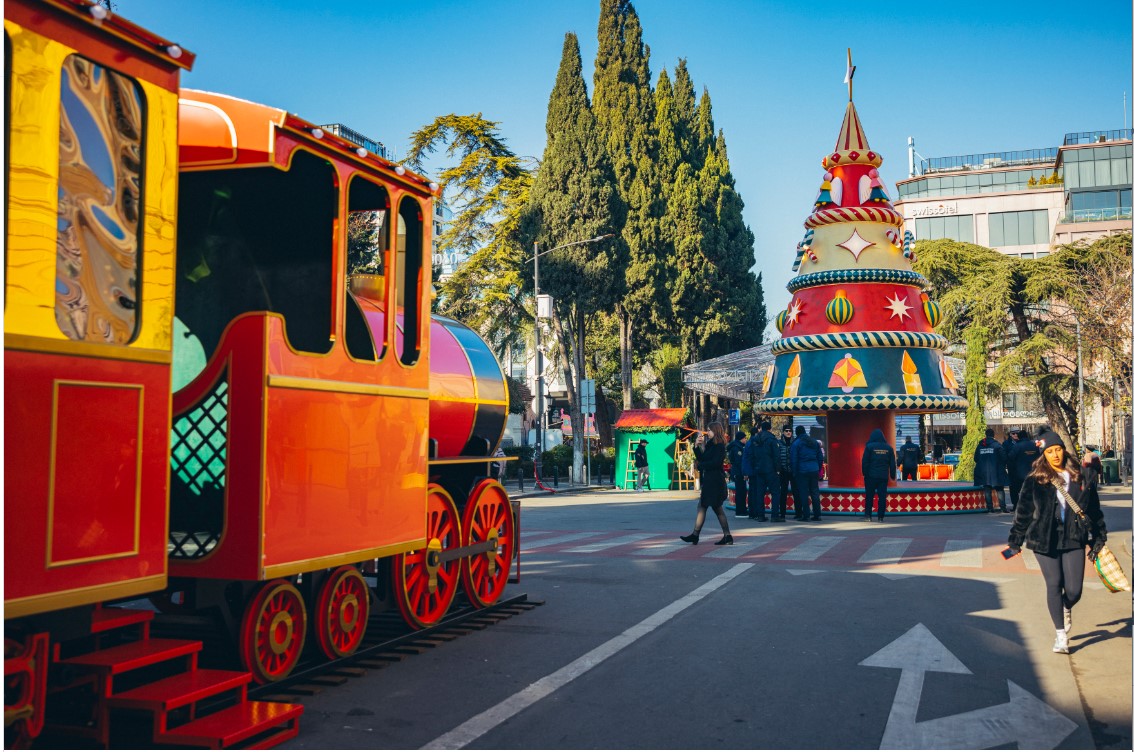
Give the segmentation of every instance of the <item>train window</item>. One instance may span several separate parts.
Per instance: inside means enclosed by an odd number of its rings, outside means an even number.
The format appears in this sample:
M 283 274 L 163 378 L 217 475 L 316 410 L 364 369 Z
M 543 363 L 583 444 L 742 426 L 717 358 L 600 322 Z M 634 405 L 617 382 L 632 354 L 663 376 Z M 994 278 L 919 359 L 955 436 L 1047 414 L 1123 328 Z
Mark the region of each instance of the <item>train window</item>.
M 412 198 L 403 198 L 399 208 L 397 246 L 397 262 L 395 267 L 397 276 L 397 307 L 403 314 L 402 326 L 396 331 L 397 345 L 396 350 L 402 363 L 406 365 L 414 365 L 420 356 L 421 304 L 421 292 L 423 279 L 423 236 L 424 226 L 421 206 Z
M 373 361 L 381 358 L 386 350 L 385 331 L 386 282 L 387 255 L 389 251 L 389 218 L 390 200 L 386 189 L 355 175 L 349 183 L 347 231 L 347 264 L 348 284 L 347 307 L 345 319 L 345 343 L 349 354 L 355 359 Z
M 60 330 L 70 339 L 127 345 L 135 336 L 138 322 L 138 286 L 141 228 L 144 119 L 144 99 L 140 86 L 128 77 L 74 54 L 63 62 L 60 104 L 59 166 L 55 302 L 55 317 Z
M 270 167 L 182 173 L 179 189 L 179 206 L 176 315 L 211 358 L 228 323 L 245 312 L 270 311 L 284 315 L 288 342 L 299 351 L 324 354 L 331 349 L 332 268 L 337 198 L 336 176 L 332 164 L 305 151 L 296 152 L 287 172 Z

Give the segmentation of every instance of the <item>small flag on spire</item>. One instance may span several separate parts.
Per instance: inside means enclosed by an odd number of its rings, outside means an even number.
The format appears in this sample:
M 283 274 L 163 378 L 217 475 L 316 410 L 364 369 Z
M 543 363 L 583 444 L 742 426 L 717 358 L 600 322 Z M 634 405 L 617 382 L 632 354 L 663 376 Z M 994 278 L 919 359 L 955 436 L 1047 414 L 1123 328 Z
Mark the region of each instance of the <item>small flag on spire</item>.
M 851 61 L 851 51 L 848 47 L 847 54 L 847 65 L 845 77 L 843 83 L 848 85 L 848 99 L 853 102 L 853 78 L 856 68 Z

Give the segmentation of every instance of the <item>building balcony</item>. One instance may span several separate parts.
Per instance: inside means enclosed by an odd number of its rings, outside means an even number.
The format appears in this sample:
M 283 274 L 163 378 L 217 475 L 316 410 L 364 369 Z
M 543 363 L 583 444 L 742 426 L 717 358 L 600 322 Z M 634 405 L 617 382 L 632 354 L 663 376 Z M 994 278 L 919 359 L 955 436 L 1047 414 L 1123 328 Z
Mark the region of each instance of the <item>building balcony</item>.
M 1119 129 L 1111 130 L 1095 131 L 1065 134 L 1063 146 L 1091 144 L 1125 140 L 1128 141 L 1132 140 L 1132 134 L 1134 134 L 1134 129 Z
M 1060 216 L 1058 223 L 1063 224 L 1127 220 L 1132 218 L 1132 207 L 1111 207 L 1109 208 L 1087 209 L 1074 210 L 1067 212 Z
M 921 161 L 921 170 L 919 174 L 934 174 L 950 172 L 992 170 L 1037 164 L 1054 164 L 1058 153 L 1058 147 L 1050 148 L 988 153 L 925 159 Z

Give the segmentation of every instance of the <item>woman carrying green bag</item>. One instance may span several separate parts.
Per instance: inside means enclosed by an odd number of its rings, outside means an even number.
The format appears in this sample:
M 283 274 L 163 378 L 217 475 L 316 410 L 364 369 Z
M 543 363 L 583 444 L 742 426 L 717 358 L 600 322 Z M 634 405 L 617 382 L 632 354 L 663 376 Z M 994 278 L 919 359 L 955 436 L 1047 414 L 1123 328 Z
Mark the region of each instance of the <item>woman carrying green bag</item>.
M 1023 483 L 1008 541 L 1011 555 L 1025 545 L 1034 552 L 1046 584 L 1047 606 L 1057 633 L 1052 652 L 1069 654 L 1068 635 L 1072 621 L 1071 610 L 1082 596 L 1086 548 L 1101 549 L 1105 543 L 1107 535 L 1096 486 L 1084 480 L 1080 462 L 1066 450 L 1059 435 L 1049 430 L 1040 435 L 1035 442 L 1041 453 Z

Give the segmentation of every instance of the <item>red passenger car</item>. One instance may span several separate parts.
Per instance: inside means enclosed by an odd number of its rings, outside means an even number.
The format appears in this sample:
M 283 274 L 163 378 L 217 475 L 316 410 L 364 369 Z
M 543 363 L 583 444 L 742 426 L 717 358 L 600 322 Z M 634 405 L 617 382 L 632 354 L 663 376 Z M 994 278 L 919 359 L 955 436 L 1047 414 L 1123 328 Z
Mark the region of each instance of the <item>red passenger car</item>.
M 284 678 L 305 653 L 339 658 L 358 649 L 372 612 L 396 608 L 413 628 L 438 622 L 461 590 L 475 608 L 498 601 L 513 572 L 518 524 L 515 508 L 487 468 L 504 429 L 508 398 L 502 369 L 483 340 L 458 322 L 430 315 L 429 246 L 434 185 L 358 145 L 284 111 L 212 93 L 178 90 L 178 76 L 194 56 L 86 0 L 10 0 L 5 5 L 5 57 L 8 67 L 5 328 L 5 720 L 8 745 L 26 744 L 46 727 L 109 743 L 112 712 L 151 712 L 154 743 L 197 746 L 272 745 L 297 733 L 301 706 L 247 701 L 246 683 Z M 154 610 L 136 602 L 147 596 L 161 610 L 211 617 L 228 632 L 242 666 L 199 669 L 200 640 L 150 638 Z M 198 702 L 228 696 L 227 709 L 197 718 Z

